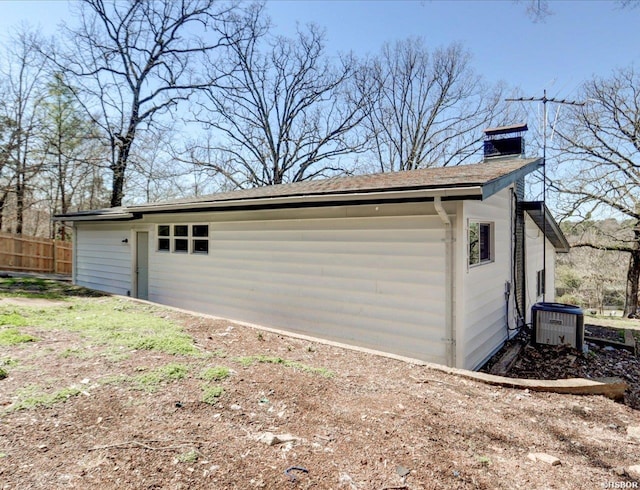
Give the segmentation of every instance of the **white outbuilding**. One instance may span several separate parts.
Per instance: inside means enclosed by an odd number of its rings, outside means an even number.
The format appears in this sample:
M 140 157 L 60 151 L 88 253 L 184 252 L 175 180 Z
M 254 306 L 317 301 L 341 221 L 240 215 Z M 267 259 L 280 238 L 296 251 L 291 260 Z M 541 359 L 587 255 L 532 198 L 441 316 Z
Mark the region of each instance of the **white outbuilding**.
M 542 202 L 523 202 L 524 177 L 541 166 L 542 160 L 510 157 L 490 159 L 479 164 L 327 179 L 220 193 L 204 197 L 66 214 L 56 218 L 72 223 L 74 246 L 73 283 L 83 286 L 218 316 L 467 369 L 477 369 L 521 326 L 530 321 L 530 306 L 541 299 L 547 284 L 545 301 L 552 301 L 555 253 L 569 251 L 566 239 Z

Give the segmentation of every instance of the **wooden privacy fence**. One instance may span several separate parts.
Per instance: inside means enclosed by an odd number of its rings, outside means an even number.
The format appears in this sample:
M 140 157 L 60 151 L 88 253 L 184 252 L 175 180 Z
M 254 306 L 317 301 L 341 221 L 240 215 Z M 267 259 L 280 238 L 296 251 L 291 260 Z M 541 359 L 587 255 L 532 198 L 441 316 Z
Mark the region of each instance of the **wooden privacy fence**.
M 6 233 L 0 233 L 0 270 L 5 270 L 25 272 L 53 273 L 65 275 L 71 275 L 72 269 L 72 243 L 38 237 L 31 237 Z

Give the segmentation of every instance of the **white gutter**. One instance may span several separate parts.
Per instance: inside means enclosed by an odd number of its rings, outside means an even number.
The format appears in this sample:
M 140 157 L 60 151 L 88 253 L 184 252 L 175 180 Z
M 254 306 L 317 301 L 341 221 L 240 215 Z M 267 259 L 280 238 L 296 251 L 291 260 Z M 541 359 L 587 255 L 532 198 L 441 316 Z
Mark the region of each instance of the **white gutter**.
M 134 214 L 128 212 L 106 213 L 96 212 L 94 213 L 88 212 L 71 213 L 66 215 L 58 215 L 51 218 L 54 221 L 66 222 L 83 221 L 104 221 L 125 220 L 129 220 L 135 218 Z
M 246 198 L 214 201 L 191 201 L 183 203 L 173 203 L 131 206 L 126 209 L 131 213 L 142 213 L 164 211 L 188 211 L 195 208 L 202 209 L 208 209 L 262 205 L 268 206 L 285 204 L 310 203 L 322 203 L 334 201 L 351 201 L 355 202 L 369 200 L 382 201 L 389 200 L 473 196 L 482 197 L 482 186 L 469 186 L 450 188 L 406 190 L 398 191 L 380 191 L 370 192 L 366 191 L 351 193 L 314 194 L 308 195 Z
M 440 195 L 433 198 L 435 209 L 443 223 L 445 231 L 445 275 L 446 307 L 445 318 L 446 338 L 443 339 L 447 346 L 447 363 L 449 367 L 456 367 L 456 340 L 455 317 L 455 300 L 454 302 L 455 287 L 454 276 L 455 278 L 454 263 L 454 241 L 452 224 L 450 219 L 443 207 Z
M 65 222 L 90 221 L 124 221 L 132 219 L 136 217 L 132 214 L 128 213 L 127 214 L 109 215 L 93 215 L 89 214 L 78 216 L 69 215 L 63 216 L 54 216 L 51 220 Z

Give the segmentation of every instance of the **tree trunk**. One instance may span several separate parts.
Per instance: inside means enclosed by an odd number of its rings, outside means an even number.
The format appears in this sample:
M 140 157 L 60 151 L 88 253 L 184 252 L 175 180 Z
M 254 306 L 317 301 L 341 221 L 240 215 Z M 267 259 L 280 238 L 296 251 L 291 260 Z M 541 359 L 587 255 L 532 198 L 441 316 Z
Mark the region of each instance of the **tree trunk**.
M 24 215 L 25 201 L 25 191 L 24 176 L 21 172 L 17 177 L 16 188 L 15 187 L 16 197 L 16 224 L 15 233 L 20 236 L 23 232 Z
M 640 230 L 634 230 L 635 241 L 634 248 L 630 254 L 629 265 L 627 275 L 627 279 L 625 305 L 623 316 L 626 317 L 637 314 L 638 306 L 638 297 L 640 277 Z
M 4 222 L 4 208 L 6 200 L 7 195 L 6 191 L 1 198 L 0 196 L 0 231 L 5 231 L 3 230 Z
M 111 199 L 110 203 L 111 207 L 118 207 L 122 205 L 122 202 L 124 190 L 124 180 L 125 176 L 126 162 L 122 162 L 120 156 L 117 162 L 112 168 L 113 174 Z
M 124 194 L 125 175 L 129 156 L 134 139 L 135 134 L 135 130 L 130 127 L 126 137 L 122 139 L 122 142 L 118 153 L 116 163 L 112 166 L 113 176 L 111 202 L 111 207 L 121 207 Z

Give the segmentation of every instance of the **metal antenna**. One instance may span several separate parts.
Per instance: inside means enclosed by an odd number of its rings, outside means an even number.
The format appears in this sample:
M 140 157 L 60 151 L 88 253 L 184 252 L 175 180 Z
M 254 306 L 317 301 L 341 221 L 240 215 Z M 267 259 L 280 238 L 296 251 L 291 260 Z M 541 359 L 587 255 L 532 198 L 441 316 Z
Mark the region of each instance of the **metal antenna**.
M 564 105 L 585 106 L 584 102 L 571 101 L 564 99 L 548 98 L 546 88 L 542 97 L 532 97 L 508 98 L 504 101 L 511 102 L 543 102 L 543 161 L 542 165 L 543 179 L 543 207 L 542 211 L 543 227 L 543 268 L 542 272 L 543 278 L 542 296 L 543 302 L 545 301 L 547 286 L 546 267 L 547 263 L 546 258 L 546 242 L 547 238 L 546 221 L 546 162 L 547 130 L 547 104 L 548 102 Z

